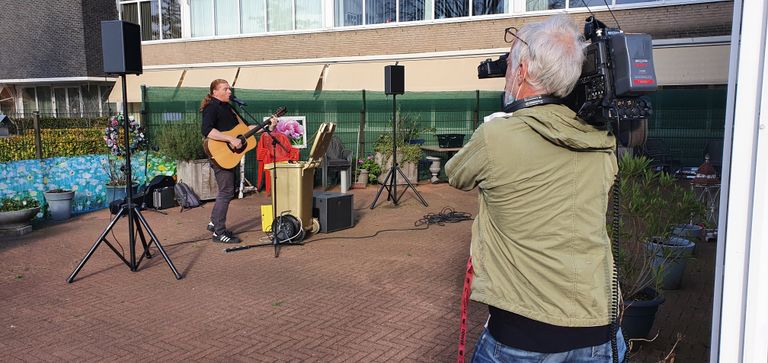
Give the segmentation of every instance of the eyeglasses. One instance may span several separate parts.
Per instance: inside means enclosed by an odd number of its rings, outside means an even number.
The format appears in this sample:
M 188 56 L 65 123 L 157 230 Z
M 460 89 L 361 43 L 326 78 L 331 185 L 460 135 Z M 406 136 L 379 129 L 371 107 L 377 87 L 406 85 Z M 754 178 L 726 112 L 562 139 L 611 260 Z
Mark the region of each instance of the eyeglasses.
M 527 46 L 529 46 L 528 43 L 521 38 L 516 35 L 518 31 L 517 27 L 512 26 L 505 29 L 505 34 L 504 39 L 506 43 L 511 43 L 516 39 L 520 41 Z

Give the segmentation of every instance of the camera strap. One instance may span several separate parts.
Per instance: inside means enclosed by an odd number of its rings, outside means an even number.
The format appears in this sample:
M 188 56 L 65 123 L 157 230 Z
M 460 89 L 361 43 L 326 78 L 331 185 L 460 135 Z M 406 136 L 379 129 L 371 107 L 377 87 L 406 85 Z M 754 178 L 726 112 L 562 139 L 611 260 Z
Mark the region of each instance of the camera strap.
M 542 105 L 547 104 L 562 104 L 563 102 L 562 98 L 555 97 L 548 95 L 539 95 L 535 96 L 524 98 L 510 103 L 504 106 L 504 112 L 511 113 L 524 108 Z
M 457 361 L 459 363 L 464 363 L 465 359 L 466 349 L 467 327 L 467 315 L 473 277 L 473 270 L 471 256 L 468 259 L 467 263 L 461 303 L 460 331 Z

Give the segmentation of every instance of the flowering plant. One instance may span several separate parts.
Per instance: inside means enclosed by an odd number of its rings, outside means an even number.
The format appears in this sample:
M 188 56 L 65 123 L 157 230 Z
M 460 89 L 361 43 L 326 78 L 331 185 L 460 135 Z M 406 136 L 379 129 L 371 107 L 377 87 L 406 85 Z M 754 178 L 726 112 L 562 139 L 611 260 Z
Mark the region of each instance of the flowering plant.
M 0 212 L 15 211 L 38 207 L 40 203 L 35 199 L 28 196 L 20 197 L 18 196 L 14 198 L 8 197 L 0 199 Z
M 108 121 L 108 125 L 105 129 L 103 140 L 113 156 L 126 156 L 126 150 L 122 138 L 119 136 L 122 130 L 123 114 L 119 114 L 116 116 L 112 116 Z M 144 133 L 144 127 L 130 115 L 129 117 L 129 134 L 130 152 L 141 150 L 147 143 Z
M 381 167 L 378 163 L 377 164 L 373 155 L 369 155 L 362 159 L 357 159 L 357 168 L 358 172 L 363 169 L 368 170 L 368 177 L 369 183 L 376 183 L 381 172 Z
M 276 130 L 281 133 L 287 136 L 290 140 L 292 146 L 303 146 L 305 142 L 304 138 L 306 129 L 304 127 L 298 120 L 294 119 L 281 119 L 276 126 Z
M 124 117 L 121 113 L 117 115 L 109 118 L 107 127 L 105 129 L 103 138 L 106 146 L 110 152 L 107 162 L 106 170 L 109 177 L 108 186 L 125 185 L 127 177 L 124 166 L 125 162 L 124 158 L 128 153 L 124 144 L 122 134 Z M 136 119 L 129 115 L 129 146 L 128 150 L 132 153 L 143 149 L 147 144 L 147 140 L 144 133 L 144 129 Z

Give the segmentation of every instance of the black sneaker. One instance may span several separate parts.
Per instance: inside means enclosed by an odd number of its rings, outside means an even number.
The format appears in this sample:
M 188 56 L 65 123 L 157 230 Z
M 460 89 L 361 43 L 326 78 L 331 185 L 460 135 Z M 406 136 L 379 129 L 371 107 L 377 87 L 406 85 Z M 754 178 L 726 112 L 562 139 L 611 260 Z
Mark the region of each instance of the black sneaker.
M 220 235 L 217 235 L 214 231 L 212 238 L 213 242 L 224 243 L 240 243 L 241 241 L 238 237 L 233 234 L 224 232 Z
M 215 231 L 215 227 L 213 223 L 214 222 L 209 222 L 207 226 L 207 230 L 211 232 L 214 232 Z

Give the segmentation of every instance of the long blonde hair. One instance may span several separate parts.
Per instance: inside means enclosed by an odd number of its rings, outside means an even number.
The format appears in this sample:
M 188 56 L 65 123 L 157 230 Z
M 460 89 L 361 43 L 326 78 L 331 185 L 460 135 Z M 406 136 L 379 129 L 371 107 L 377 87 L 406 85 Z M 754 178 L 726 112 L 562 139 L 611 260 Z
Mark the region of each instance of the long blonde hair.
M 215 79 L 215 80 L 211 82 L 209 89 L 209 93 L 205 96 L 201 103 L 199 111 L 202 112 L 205 108 L 210 102 L 213 98 L 212 92 L 221 84 L 224 83 L 228 84 L 227 80 L 221 79 Z

